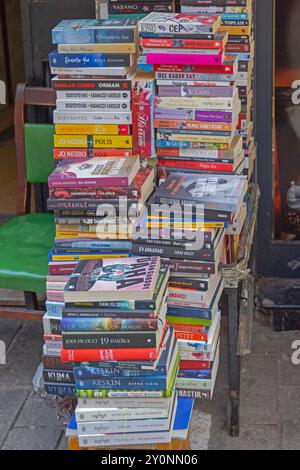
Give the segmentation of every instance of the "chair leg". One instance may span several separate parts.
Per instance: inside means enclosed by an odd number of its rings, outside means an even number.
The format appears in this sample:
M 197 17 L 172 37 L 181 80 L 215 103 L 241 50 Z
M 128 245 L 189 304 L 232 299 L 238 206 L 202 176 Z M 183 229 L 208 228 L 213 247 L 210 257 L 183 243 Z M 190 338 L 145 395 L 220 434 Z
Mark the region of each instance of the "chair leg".
M 39 306 L 38 301 L 37 294 L 33 292 L 24 292 L 25 301 L 25 305 L 28 310 L 39 310 Z

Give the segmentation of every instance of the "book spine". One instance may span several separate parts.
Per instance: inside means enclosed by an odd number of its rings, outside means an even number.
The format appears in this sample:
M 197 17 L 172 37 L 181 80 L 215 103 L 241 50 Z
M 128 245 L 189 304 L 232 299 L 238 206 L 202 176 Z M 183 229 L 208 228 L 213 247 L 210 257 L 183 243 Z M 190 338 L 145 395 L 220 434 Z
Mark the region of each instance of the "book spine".
M 178 389 L 177 393 L 179 398 L 189 398 L 207 400 L 211 400 L 212 398 L 212 391 L 189 390 L 185 389 Z
M 73 263 L 62 265 L 50 265 L 48 268 L 49 274 L 52 275 L 71 275 L 73 272 L 78 263 L 79 262 L 75 262 Z
M 132 148 L 132 136 L 109 136 L 76 135 L 54 135 L 54 146 L 57 148 L 110 148 L 108 149 L 121 148 L 128 149 Z
M 62 337 L 63 341 L 63 348 L 68 349 L 74 348 L 81 349 L 87 348 L 90 349 L 105 349 L 116 346 L 121 349 L 132 348 L 144 348 L 148 349 L 152 347 L 156 347 L 156 332 L 142 333 L 135 333 L 123 332 L 114 334 L 112 333 L 107 334 L 93 333 L 71 333 L 63 333 Z
M 127 28 L 129 29 L 122 28 L 122 30 L 115 28 L 100 29 L 94 28 L 90 29 L 86 28 L 82 30 L 64 31 L 58 31 L 55 29 L 52 30 L 52 44 L 86 44 L 109 43 L 135 43 L 135 32 L 133 28 Z
M 220 122 L 231 123 L 233 119 L 233 114 L 229 111 L 227 112 L 210 110 L 190 110 L 180 109 L 156 108 L 155 113 L 155 119 L 179 119 L 197 121 L 205 121 Z
M 166 247 L 171 248 L 169 247 L 179 248 L 183 249 L 188 250 L 192 247 L 192 243 L 187 241 L 183 239 L 177 240 L 160 239 L 150 238 L 145 239 L 141 238 L 142 239 L 136 239 L 132 241 L 132 245 L 140 245 L 153 246 Z M 204 249 L 209 250 L 214 250 L 214 245 L 211 243 L 205 242 L 203 246 Z
M 140 245 L 133 244 L 132 250 L 132 254 L 139 256 L 160 256 L 164 258 L 175 258 L 184 260 L 189 259 L 201 261 L 206 261 L 214 262 L 215 258 L 215 252 L 201 249 L 196 251 L 192 250 L 186 250 L 175 247 L 165 246 L 151 246 L 143 244 L 138 244 Z
M 179 41 L 174 39 L 152 38 L 142 38 L 141 43 L 142 47 L 147 48 L 175 48 L 177 47 L 181 49 L 186 49 L 184 48 L 190 49 L 194 48 L 195 50 L 200 49 L 218 49 L 223 47 L 223 41 L 213 40 L 203 40 L 183 39 Z
M 158 108 L 195 109 L 203 108 L 205 110 L 217 110 L 224 111 L 225 109 L 232 110 L 234 103 L 234 99 L 230 98 L 217 98 L 213 99 L 209 98 L 187 97 L 188 98 L 182 97 L 158 97 L 157 95 L 155 102 L 156 108 Z
M 169 398 L 159 397 L 137 398 L 139 397 L 127 398 L 125 405 L 123 398 L 106 398 L 100 396 L 96 398 L 88 397 L 78 397 L 78 408 L 84 410 L 84 412 L 93 409 L 109 410 L 114 409 L 124 409 L 124 404 L 126 407 L 126 411 L 130 408 L 142 409 L 143 413 L 147 407 L 147 411 L 149 411 L 148 408 L 168 411 L 171 403 Z
M 61 322 L 61 328 L 63 332 L 72 331 L 91 331 L 95 330 L 112 331 L 138 331 L 157 330 L 158 326 L 158 319 L 138 319 L 134 320 L 124 319 L 119 318 L 115 319 L 108 318 L 98 319 L 63 318 Z
M 110 124 L 132 124 L 132 113 L 122 112 L 113 113 L 113 112 L 98 113 L 92 112 L 74 113 L 70 113 L 62 111 L 55 110 L 53 114 L 53 120 L 54 124 L 66 123 L 73 124 L 80 124 L 84 123 L 93 124 L 103 123 Z
M 43 321 L 44 334 L 49 335 L 61 335 L 62 330 L 61 329 L 61 320 L 58 318 L 50 318 L 46 316 L 44 316 Z
M 199 303 L 199 307 L 201 303 L 201 306 L 209 304 L 210 299 L 207 293 L 207 292 L 192 291 L 175 289 L 174 290 L 170 289 L 169 292 L 168 302 L 169 304 L 169 301 L 171 306 L 173 300 L 177 301 L 176 300 L 184 302 Z
M 209 281 L 204 280 L 188 279 L 172 277 L 169 281 L 169 289 L 173 289 L 171 288 L 178 289 L 187 289 L 203 291 L 207 291 L 209 286 Z
M 140 391 L 142 390 L 136 391 L 132 390 L 128 391 L 124 390 L 78 390 L 77 393 L 78 397 L 83 398 L 97 398 L 101 397 L 106 398 L 163 398 L 163 397 L 167 398 L 171 395 L 170 391 L 159 390 L 148 390 Z
M 169 431 L 169 423 L 167 419 L 150 419 L 145 422 L 145 420 L 128 420 L 126 419 L 122 421 L 113 421 L 107 422 L 103 421 L 82 423 L 80 421 L 78 424 L 78 434 L 88 434 L 95 435 L 103 433 L 115 434 L 114 433 L 148 432 Z
M 162 64 L 160 63 L 168 64 L 199 65 L 204 65 L 208 66 L 219 65 L 223 62 L 223 54 L 217 55 L 179 54 L 171 53 L 167 54 L 163 53 L 147 53 L 147 64 Z
M 53 178 L 50 177 L 48 181 L 49 188 L 57 187 L 66 188 L 73 188 L 85 186 L 93 187 L 100 186 L 104 186 L 108 187 L 113 186 L 113 187 L 122 186 L 129 186 L 129 182 L 128 177 L 120 177 L 104 176 L 100 178 L 88 179 L 71 177 L 65 180 L 53 177 Z
M 181 5 L 205 7 L 211 9 L 211 7 L 215 8 L 220 7 L 237 7 L 241 6 L 246 7 L 249 2 L 249 0 L 181 0 Z
M 106 310 L 113 310 L 124 311 L 133 310 L 131 311 L 138 310 L 147 310 L 152 311 L 156 309 L 156 303 L 152 300 L 147 300 L 143 301 L 137 300 L 126 300 L 122 301 L 106 301 L 90 302 L 66 303 L 66 308 L 94 308 Z
M 72 396 L 76 396 L 76 390 L 75 386 L 71 384 L 69 385 L 47 383 L 46 383 L 45 382 L 44 387 L 46 392 L 50 395 L 55 395 L 63 397 Z
M 156 2 L 150 1 L 152 2 L 134 2 L 120 3 L 122 2 L 114 3 L 108 3 L 108 11 L 109 15 L 123 14 L 127 15 L 132 14 L 147 14 L 151 11 L 160 12 L 173 12 L 173 1 L 154 1 Z
M 234 165 L 229 163 L 228 164 L 224 163 L 201 162 L 197 162 L 174 160 L 168 160 L 162 158 L 159 162 L 160 165 L 164 167 L 174 167 L 182 169 L 194 169 L 207 172 L 215 172 L 234 173 Z
M 204 87 L 174 86 L 176 87 L 168 86 L 158 86 L 158 97 L 188 97 L 219 98 L 232 98 L 234 91 L 234 87 Z
M 91 435 L 79 435 L 78 438 L 79 442 L 79 446 L 83 448 L 95 448 L 102 447 L 106 448 L 109 446 L 142 445 L 153 444 L 157 444 L 158 442 L 162 444 L 171 442 L 172 436 L 170 432 L 149 432 L 147 433 L 138 433 L 120 434 Z
M 78 53 L 70 54 L 53 52 L 49 54 L 49 63 L 51 67 L 65 67 L 69 68 L 86 67 L 84 68 L 93 67 L 109 67 L 113 66 L 122 67 L 130 67 L 132 64 L 132 54 L 82 54 Z
M 133 126 L 133 152 L 143 157 L 152 157 L 155 153 L 155 133 L 153 125 L 154 115 L 154 107 L 155 85 L 154 80 L 144 80 L 142 79 L 134 81 L 133 85 L 132 100 Z
M 131 95 L 130 91 L 89 91 L 57 91 L 57 100 L 102 100 L 131 101 Z M 88 134 L 93 132 L 87 131 Z M 103 133 L 109 133 L 108 131 Z M 76 132 L 79 133 L 81 132 Z
M 167 81 L 172 81 L 176 85 L 180 84 L 180 82 L 186 83 L 187 81 L 191 83 L 192 82 L 196 83 L 207 82 L 211 81 L 214 82 L 220 81 L 233 82 L 234 80 L 234 76 L 235 75 L 231 74 L 211 73 L 207 72 L 206 73 L 202 72 L 195 73 L 189 72 L 156 72 L 155 75 L 156 80 L 162 81 L 166 80 Z
M 157 153 L 158 157 L 167 158 L 167 157 L 174 158 L 183 158 L 207 160 L 219 160 L 223 159 L 228 160 L 232 160 L 234 156 L 232 150 L 218 150 L 196 149 L 174 148 L 158 148 Z
M 212 364 L 211 362 L 207 361 L 195 361 L 181 360 L 180 363 L 180 367 L 179 365 L 180 370 L 207 370 L 211 368 Z
M 72 112 L 76 111 L 85 112 L 95 112 L 99 111 L 108 112 L 116 112 L 121 111 L 123 112 L 131 110 L 131 105 L 130 101 L 126 101 L 108 100 L 105 101 L 101 100 L 70 100 L 56 100 L 56 109 L 59 111 L 68 111 Z
M 203 390 L 211 390 L 213 386 L 213 381 L 210 379 L 206 380 L 200 379 L 194 379 L 180 378 L 180 377 L 176 379 L 176 389 L 182 389 Z
M 101 319 L 106 318 L 117 319 L 121 317 L 123 319 L 127 319 L 138 318 L 136 319 L 144 318 L 146 319 L 151 318 L 151 319 L 156 317 L 156 313 L 149 311 L 150 312 L 128 311 L 107 311 L 105 308 L 102 313 L 101 311 L 94 312 L 90 309 L 85 309 L 81 311 L 80 310 L 72 309 L 72 311 L 63 311 L 63 318 L 86 318 Z M 75 270 L 73 269 L 72 273 Z
M 162 73 L 185 73 L 189 72 L 191 75 L 196 74 L 210 74 L 229 75 L 227 74 L 233 75 L 235 72 L 235 65 L 226 65 L 226 64 L 215 66 L 210 66 L 190 64 L 166 64 L 162 61 L 161 63 L 154 66 L 154 71 Z M 196 78 L 191 77 L 192 81 Z
M 122 136 L 131 134 L 131 126 L 125 125 L 113 125 L 115 124 L 107 125 L 106 124 L 100 125 L 70 125 L 55 125 L 55 134 L 63 136 L 64 135 L 68 136 L 87 135 L 107 135 L 111 136 L 114 135 L 118 136 L 118 135 Z M 71 99 L 71 97 L 66 96 L 68 92 L 57 92 L 64 94 L 64 99 Z
M 157 348 L 135 348 L 133 349 L 127 348 L 125 349 L 62 349 L 61 353 L 61 357 L 63 362 L 74 362 L 97 361 L 152 361 L 156 360 L 157 356 Z
M 148 390 L 152 391 L 163 390 L 166 388 L 166 377 L 155 378 L 155 376 L 150 377 L 125 377 L 111 378 L 113 377 L 105 378 L 81 379 L 75 383 L 78 390 L 105 390 L 109 391 L 113 390 L 126 391 L 128 390 L 133 391 Z
M 162 265 L 170 268 L 171 273 L 198 274 L 208 273 L 209 274 L 215 274 L 216 267 L 215 267 L 214 263 L 195 262 L 191 262 L 184 260 L 172 259 L 168 259 L 164 258 L 162 261 Z
M 187 141 L 181 140 L 168 140 L 160 139 L 161 135 L 159 134 L 157 135 L 158 139 L 156 142 L 157 147 L 162 148 L 177 148 L 175 149 L 181 148 L 185 149 L 216 150 L 227 150 L 228 146 L 227 144 L 218 144 L 210 143 L 196 142 L 185 140 Z
M 53 370 L 57 370 L 62 371 L 60 370 L 69 371 L 73 371 L 73 364 L 66 363 L 62 363 L 60 357 L 51 356 L 43 355 L 42 360 L 44 369 Z
M 179 372 L 178 377 L 178 378 L 183 379 L 193 379 L 198 380 L 196 379 L 205 380 L 211 380 L 212 376 L 211 371 L 211 369 L 198 370 L 196 369 L 190 369 L 192 370 L 181 371 Z
M 154 376 L 152 375 L 154 374 L 153 370 L 129 369 L 121 368 L 117 366 L 105 367 L 103 366 L 95 367 L 83 365 L 84 366 L 74 366 L 74 375 L 77 381 L 84 379 L 105 378 L 112 378 L 116 379 L 120 377 L 134 378 Z M 162 375 L 167 371 L 164 369 L 160 373 L 157 369 L 155 372 L 156 375 Z
M 168 316 L 175 317 L 175 316 L 182 317 L 197 318 L 206 320 L 211 320 L 212 318 L 212 310 L 209 308 L 204 308 L 200 307 L 196 308 L 191 308 L 183 306 L 168 305 Z
M 87 159 L 95 157 L 129 157 L 133 155 L 132 149 L 91 149 L 93 148 L 85 149 L 63 148 L 54 148 L 54 160 L 75 159 Z
M 136 51 L 136 43 L 128 43 L 120 44 L 113 43 L 99 44 L 59 44 L 57 48 L 59 53 L 72 54 L 88 54 L 107 53 L 111 53 L 134 54 Z
M 94 79 L 91 80 L 87 79 L 75 79 L 53 78 L 52 81 L 52 88 L 56 91 L 81 91 L 79 92 L 85 91 L 89 92 L 96 91 L 106 92 L 119 91 L 124 91 L 127 93 L 131 91 L 132 82 L 129 80 L 115 79 L 111 80 L 99 79 L 100 80 Z
M 209 148 L 217 146 L 218 148 L 223 150 L 228 148 L 232 140 L 232 136 L 230 132 L 229 135 L 223 135 L 226 133 L 209 133 L 198 131 L 191 130 L 187 131 L 181 129 L 175 130 L 161 129 L 157 129 L 157 140 L 170 140 L 181 141 L 185 142 L 185 141 L 204 144 L 205 146 Z
M 44 382 L 51 383 L 76 384 L 75 383 L 75 378 L 73 372 L 69 371 L 59 370 L 45 370 L 44 368 L 43 372 L 43 376 Z
M 121 409 L 107 410 L 104 408 L 98 409 L 100 410 L 94 409 L 87 410 L 84 408 L 80 408 L 76 407 L 76 418 L 77 422 L 82 423 L 91 421 L 94 422 L 99 422 L 103 420 L 110 421 L 114 421 L 131 420 L 138 419 L 142 420 L 147 419 L 159 419 L 168 418 L 168 411 L 164 409 L 154 408 L 145 409 L 134 408 L 130 409 L 130 408 Z
M 154 127 L 156 128 L 171 129 L 169 130 L 176 129 L 182 129 L 187 131 L 191 130 L 209 132 L 232 132 L 232 125 L 227 123 L 217 122 L 213 123 L 206 122 L 187 120 L 164 119 L 154 119 Z
M 203 318 L 198 319 L 189 317 L 185 318 L 180 316 L 173 316 L 169 315 L 168 314 L 167 319 L 169 325 L 178 325 L 189 326 L 187 325 L 196 326 L 201 326 L 210 327 L 212 322 L 211 320 L 207 319 L 201 319 Z M 182 353 L 181 355 L 181 359 L 186 359 L 191 360 L 195 359 L 194 357 L 190 355 L 187 357 L 183 357 Z M 199 358 L 199 357 L 196 359 L 206 360 L 210 360 L 210 358 L 208 357 L 203 357 Z
M 151 21 L 147 22 L 148 21 L 143 21 L 139 23 L 139 33 L 145 33 L 149 32 L 156 35 L 161 33 L 161 28 L 162 24 Z M 174 24 L 167 22 L 163 24 L 163 31 L 164 35 L 167 34 L 172 34 L 175 32 L 179 35 L 185 36 L 187 32 L 185 25 L 183 24 L 174 25 Z M 189 24 L 188 33 L 191 34 L 200 34 L 213 33 L 213 29 L 212 25 L 206 24 L 208 25 Z

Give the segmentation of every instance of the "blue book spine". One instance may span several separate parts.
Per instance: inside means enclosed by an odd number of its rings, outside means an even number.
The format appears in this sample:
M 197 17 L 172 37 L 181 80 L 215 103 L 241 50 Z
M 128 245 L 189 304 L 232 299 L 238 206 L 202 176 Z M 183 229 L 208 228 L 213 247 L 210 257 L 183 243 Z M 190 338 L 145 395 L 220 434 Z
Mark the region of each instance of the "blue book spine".
M 211 379 L 211 370 L 209 369 L 207 370 L 193 370 L 179 371 L 178 374 L 178 378 L 182 378 L 199 379 Z
M 80 366 L 74 366 L 74 376 L 77 381 L 84 379 L 106 378 L 110 378 L 117 379 L 121 377 L 142 377 L 153 376 L 154 372 L 150 370 L 134 369 L 129 369 L 114 367 L 102 367 Z M 156 371 L 157 376 L 159 374 L 163 375 L 163 372 L 166 372 L 166 370 L 162 371 Z
M 55 248 L 60 250 L 77 249 L 79 250 L 86 249 L 88 250 L 93 249 L 117 251 L 129 251 L 133 245 L 129 242 L 122 242 L 96 241 L 94 242 L 71 242 L 57 243 Z
M 45 383 L 44 386 L 46 392 L 51 395 L 56 395 L 64 397 L 69 396 L 76 396 L 76 389 L 74 385 L 65 385 L 57 384 Z
M 221 13 L 220 15 L 222 20 L 230 20 L 235 21 L 233 20 L 242 21 L 247 21 L 249 20 L 249 16 L 248 13 Z
M 252 56 L 252 53 L 248 52 L 250 53 L 242 53 L 230 52 L 230 54 L 236 56 L 239 62 L 240 61 L 250 61 Z
M 81 255 L 86 254 L 79 251 L 80 252 L 71 252 L 65 251 L 67 252 L 57 251 L 50 251 L 48 255 L 48 261 L 50 262 L 55 261 L 54 257 L 65 256 L 72 256 L 74 260 L 74 261 L 78 261 Z M 113 254 L 113 252 L 107 251 L 104 252 L 98 251 L 93 254 L 98 255 L 96 256 L 103 255 L 107 257 L 108 254 Z M 119 251 L 116 253 L 120 255 L 128 254 L 128 253 L 124 251 L 124 252 Z M 89 254 L 91 253 L 86 253 Z
M 49 314 L 58 318 L 62 318 L 62 310 L 64 307 L 64 303 L 58 302 L 56 302 L 46 301 L 46 309 Z
M 135 30 L 132 28 L 126 29 L 122 29 L 115 27 L 117 28 L 101 29 L 94 28 L 88 29 L 89 28 L 58 31 L 54 29 L 52 32 L 52 40 L 53 44 L 87 44 L 104 43 L 108 44 L 115 43 L 131 43 L 135 42 Z
M 182 307 L 168 306 L 168 315 L 172 316 L 183 317 L 187 317 L 211 320 L 212 318 L 212 313 L 210 309 L 187 308 L 183 307 Z
M 148 390 L 166 390 L 166 376 L 150 376 L 152 377 L 133 378 L 128 377 L 110 378 L 88 379 L 84 379 L 76 380 L 76 386 L 78 390 L 129 390 L 133 391 Z
M 65 54 L 54 51 L 49 54 L 49 62 L 51 67 L 68 67 L 72 68 L 77 67 L 101 67 L 122 66 L 126 67 L 130 66 L 131 62 L 131 58 L 130 54 L 105 54 L 107 53 L 99 54 Z

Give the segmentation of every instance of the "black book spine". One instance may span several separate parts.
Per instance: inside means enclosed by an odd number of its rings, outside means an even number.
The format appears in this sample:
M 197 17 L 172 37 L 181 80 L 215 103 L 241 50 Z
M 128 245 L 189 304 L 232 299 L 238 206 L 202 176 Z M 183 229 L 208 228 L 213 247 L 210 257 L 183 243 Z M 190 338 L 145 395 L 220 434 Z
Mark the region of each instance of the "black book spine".
M 74 373 L 70 371 L 50 370 L 44 370 L 43 373 L 43 377 L 45 382 L 55 383 L 74 384 L 75 384 L 75 382 Z
M 193 241 L 189 242 L 185 239 L 180 240 L 164 239 L 159 239 L 151 238 L 145 239 L 142 238 L 133 240 L 132 241 L 133 246 L 136 245 L 158 246 L 161 247 L 161 246 L 181 248 L 181 249 L 188 250 L 191 246 L 193 242 Z M 214 244 L 209 242 L 204 241 L 203 248 L 203 249 L 208 250 L 214 250 Z
M 139 333 L 103 334 L 96 333 L 92 334 L 77 333 L 73 334 L 63 333 L 62 337 L 63 343 L 63 347 L 66 349 L 105 349 L 109 348 L 116 349 L 139 348 L 152 348 L 157 347 L 156 340 L 156 332 L 152 332 L 148 333 Z
M 102 310 L 85 309 L 81 310 L 78 308 L 76 309 L 64 310 L 62 314 L 63 318 L 80 318 L 84 317 L 93 318 L 114 318 L 112 319 L 119 318 L 123 319 L 142 318 L 140 319 L 154 318 L 155 316 L 154 311 L 145 312 L 135 311 L 133 312 L 129 311 L 109 312 L 106 310 L 100 311 Z
M 192 250 L 186 250 L 174 247 L 163 246 L 161 247 L 157 246 L 139 245 L 133 245 L 132 250 L 133 255 L 146 256 L 160 256 L 164 258 L 175 258 L 184 260 L 188 259 L 200 261 L 204 261 L 215 262 L 215 252 L 207 250 L 200 250 L 196 251 Z
M 215 274 L 216 270 L 216 267 L 214 263 L 204 262 L 191 261 L 175 259 L 162 258 L 161 262 L 163 266 L 166 266 L 170 268 L 171 273 L 177 273 L 192 274 Z
M 171 288 L 180 289 L 193 289 L 198 291 L 202 291 L 204 292 L 208 290 L 209 285 L 209 281 L 203 280 L 190 279 L 180 278 L 175 278 L 175 277 L 170 279 L 169 283 L 169 287 Z

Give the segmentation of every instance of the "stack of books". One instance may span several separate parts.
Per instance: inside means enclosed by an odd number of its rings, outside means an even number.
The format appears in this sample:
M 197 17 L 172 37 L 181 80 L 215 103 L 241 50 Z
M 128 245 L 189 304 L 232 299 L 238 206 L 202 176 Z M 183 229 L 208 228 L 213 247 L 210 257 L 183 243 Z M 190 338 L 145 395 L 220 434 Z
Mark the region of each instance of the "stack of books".
M 182 171 L 192 173 L 217 173 L 242 174 L 245 167 L 242 136 L 236 134 L 241 107 L 236 81 L 238 72 L 238 62 L 236 58 L 225 55 L 225 49 L 228 39 L 228 33 L 220 31 L 221 17 L 216 15 L 192 15 L 188 17 L 182 14 L 161 14 L 151 13 L 139 23 L 139 30 L 142 55 L 139 59 L 139 67 L 154 67 L 157 89 L 157 95 L 155 101 L 155 127 L 157 131 L 156 142 L 160 178 L 165 178 L 170 171 Z
M 181 0 L 181 12 L 184 14 L 193 14 L 220 15 L 222 20 L 220 30 L 228 34 L 228 41 L 225 47 L 226 54 L 236 57 L 238 61 L 238 72 L 236 78 L 236 82 L 241 102 L 241 110 L 239 118 L 237 134 L 242 136 L 243 140 L 243 147 L 245 159 L 245 173 L 249 180 L 253 173 L 256 156 L 255 132 L 253 118 L 254 120 L 254 90 L 253 75 L 255 59 L 254 26 L 254 4 L 253 0 L 238 0 L 234 1 L 228 0 Z
M 166 319 L 169 270 L 161 266 L 160 257 L 132 257 L 128 259 L 93 260 L 80 262 L 71 276 L 64 290 L 65 309 L 63 309 L 62 332 L 63 349 L 61 353 L 62 361 L 73 362 L 78 400 L 76 411 L 79 445 L 83 447 L 106 447 L 171 442 L 173 435 L 173 431 L 178 401 L 175 391 L 175 384 L 179 361 L 179 356 L 173 328 L 167 326 Z
M 225 228 L 234 223 L 243 206 L 248 186 L 246 178 L 236 175 L 196 175 L 176 172 L 170 174 L 156 191 L 151 199 L 152 209 L 157 205 L 163 207 L 165 212 L 153 215 L 150 204 L 144 218 L 141 218 L 133 239 L 133 254 L 141 256 L 160 255 L 163 266 L 170 268 L 171 274 L 169 286 L 167 322 L 174 327 L 178 342 L 181 362 L 176 387 L 181 397 L 212 398 L 219 364 L 219 349 L 220 315 L 218 306 L 223 290 L 223 282 L 218 270 L 220 263 L 226 263 L 226 243 L 224 243 Z M 168 216 L 166 211 L 167 207 L 171 208 Z

